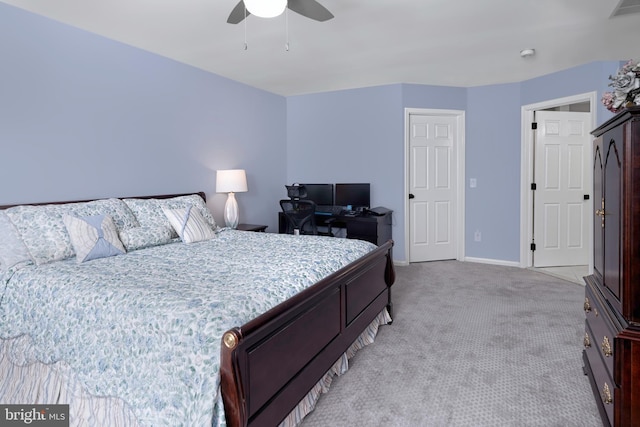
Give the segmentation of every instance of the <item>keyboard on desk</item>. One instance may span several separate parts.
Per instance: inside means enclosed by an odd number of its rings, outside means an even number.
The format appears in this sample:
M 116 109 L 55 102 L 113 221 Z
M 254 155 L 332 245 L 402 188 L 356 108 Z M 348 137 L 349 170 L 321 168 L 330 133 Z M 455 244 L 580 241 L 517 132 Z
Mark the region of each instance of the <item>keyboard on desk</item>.
M 316 210 L 315 213 L 321 215 L 340 215 L 344 208 L 341 206 L 328 206 L 324 205 L 322 206 L 316 206 Z

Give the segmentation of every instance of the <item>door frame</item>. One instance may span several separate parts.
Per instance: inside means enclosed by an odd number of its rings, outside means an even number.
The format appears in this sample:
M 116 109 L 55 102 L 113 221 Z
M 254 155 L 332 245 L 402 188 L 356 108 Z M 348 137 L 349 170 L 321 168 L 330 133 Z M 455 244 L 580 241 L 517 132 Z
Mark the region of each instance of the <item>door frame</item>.
M 591 122 L 591 129 L 595 129 L 596 125 L 597 91 L 585 93 L 521 106 L 521 196 L 520 211 L 521 215 L 520 246 L 520 267 L 528 268 L 533 266 L 533 255 L 530 247 L 533 237 L 533 195 L 530 187 L 534 177 L 533 163 L 534 133 L 531 128 L 535 111 L 551 108 L 566 106 L 577 103 L 588 102 L 590 106 L 589 111 Z M 589 253 L 593 253 L 593 217 L 589 215 L 588 236 Z M 593 212 L 593 197 L 589 198 L 587 210 Z M 591 144 L 587 151 L 591 163 L 593 155 L 593 148 Z M 589 256 L 589 274 L 593 272 L 593 259 Z M 591 176 L 593 168 L 591 164 L 589 171 L 589 176 Z
M 405 131 L 404 168 L 404 228 L 406 263 L 409 264 L 410 256 L 410 210 L 408 197 L 410 184 L 410 115 L 444 116 L 456 118 L 456 139 L 453 144 L 456 144 L 455 156 L 456 174 L 456 198 L 457 208 L 454 227 L 455 225 L 457 231 L 456 244 L 456 260 L 464 261 L 465 247 L 464 243 L 465 229 L 465 134 L 465 110 L 410 108 L 404 108 Z

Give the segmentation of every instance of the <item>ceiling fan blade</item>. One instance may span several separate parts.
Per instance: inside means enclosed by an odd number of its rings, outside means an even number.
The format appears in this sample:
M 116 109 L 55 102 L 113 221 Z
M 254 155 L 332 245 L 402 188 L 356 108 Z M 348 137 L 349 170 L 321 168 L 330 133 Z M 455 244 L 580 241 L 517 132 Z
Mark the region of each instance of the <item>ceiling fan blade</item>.
M 322 22 L 332 19 L 334 16 L 331 12 L 315 0 L 288 0 L 288 8 L 291 10 L 311 19 Z
M 232 24 L 237 24 L 244 20 L 246 16 L 250 15 L 250 11 L 246 11 L 246 15 L 245 14 L 245 6 L 242 0 L 234 7 L 234 8 L 231 12 L 226 22 Z

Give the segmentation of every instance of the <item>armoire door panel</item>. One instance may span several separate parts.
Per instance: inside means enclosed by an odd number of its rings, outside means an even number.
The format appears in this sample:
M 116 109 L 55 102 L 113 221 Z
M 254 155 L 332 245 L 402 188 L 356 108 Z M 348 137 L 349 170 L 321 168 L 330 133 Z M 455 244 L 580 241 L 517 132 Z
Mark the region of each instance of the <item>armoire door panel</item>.
M 594 244 L 593 261 L 594 275 L 601 284 L 603 280 L 604 268 L 604 230 L 602 217 L 596 214 L 601 208 L 603 197 L 603 179 L 604 173 L 603 150 L 603 137 L 595 138 L 594 144 L 593 181 L 593 203 L 594 207 L 593 228 L 593 246 Z
M 610 133 L 604 141 L 606 153 L 604 168 L 604 188 L 603 193 L 604 203 L 602 207 L 604 220 L 604 286 L 610 290 L 617 300 L 618 309 L 620 308 L 621 264 L 621 249 L 622 237 L 620 209 L 622 191 L 622 156 L 623 152 L 622 139 L 622 129 L 616 129 Z

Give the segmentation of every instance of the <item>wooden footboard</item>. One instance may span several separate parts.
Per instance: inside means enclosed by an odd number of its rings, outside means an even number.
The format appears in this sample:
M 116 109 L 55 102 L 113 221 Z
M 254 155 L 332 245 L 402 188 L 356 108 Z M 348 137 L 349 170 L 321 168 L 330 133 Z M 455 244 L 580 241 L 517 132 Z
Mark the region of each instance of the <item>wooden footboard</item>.
M 388 307 L 391 316 L 391 295 L 390 288 L 395 279 L 392 257 L 393 242 L 390 240 L 375 250 L 239 328 L 235 328 L 225 333 L 222 339 L 221 364 L 221 384 L 227 422 L 230 427 L 254 425 L 259 426 L 276 426 L 283 420 L 384 308 Z

